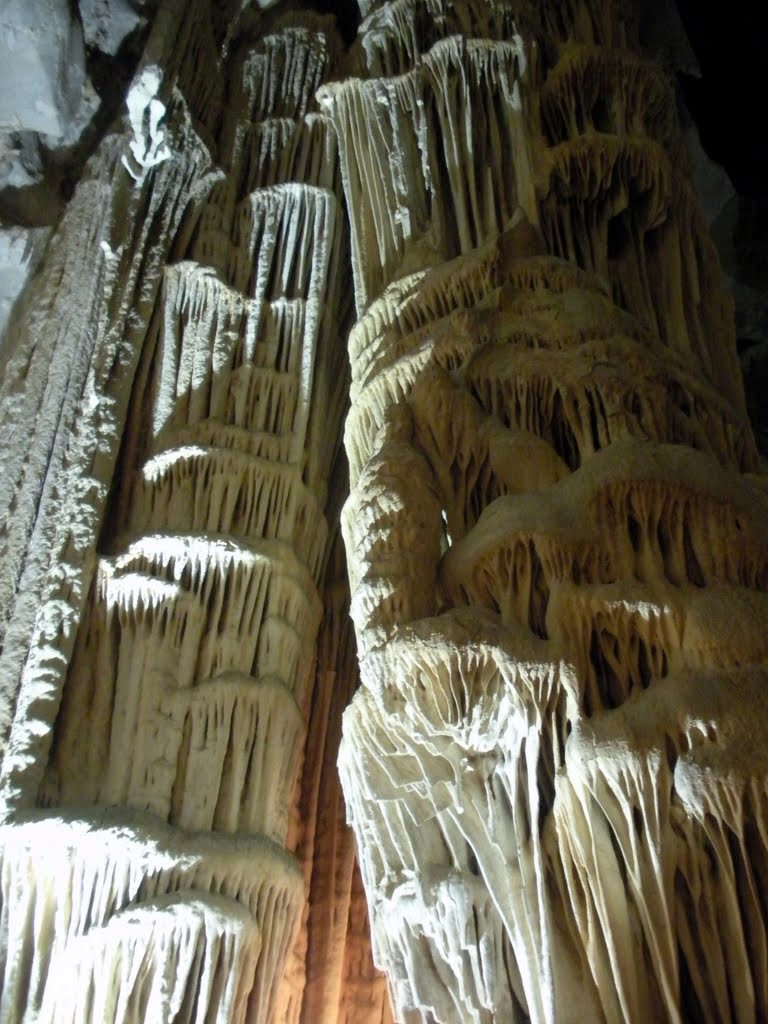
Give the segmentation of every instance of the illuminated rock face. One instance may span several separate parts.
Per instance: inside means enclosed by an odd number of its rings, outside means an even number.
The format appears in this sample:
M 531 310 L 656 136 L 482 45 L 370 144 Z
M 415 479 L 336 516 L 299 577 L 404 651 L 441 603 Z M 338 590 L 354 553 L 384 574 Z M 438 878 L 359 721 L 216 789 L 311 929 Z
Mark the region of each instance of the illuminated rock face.
M 768 1020 L 768 678 L 768 498 L 744 412 L 728 306 L 687 180 L 669 83 L 642 55 L 632 18 L 612 1 L 360 0 L 364 23 L 343 81 L 340 45 L 328 19 L 220 1 L 161 5 L 120 124 L 94 155 L 11 324 L 0 401 L 0 630 L 0 801 L 0 1021 L 392 1024 L 387 989 L 368 959 L 367 897 L 376 962 L 387 973 L 396 1019 L 427 1024 Z M 333 764 L 347 703 L 340 767 L 361 863 L 358 872 Z M 352 488 L 334 457 L 349 392 L 346 442 Z M 104 40 L 121 19 L 120 3 L 98 6 Z M 350 338 L 351 388 L 343 341 L 354 292 L 359 317 Z
M 331 19 L 311 15 L 222 17 L 213 4 L 164 5 L 127 96 L 123 131 L 109 136 L 93 159 L 48 252 L 35 289 L 15 316 L 2 397 L 5 530 L 1 587 L 6 627 L 2 667 L 4 734 L 0 977 L 3 1021 L 299 1021 L 305 961 L 286 970 L 305 912 L 308 837 L 315 821 L 302 816 L 297 794 L 311 707 L 328 531 L 324 510 L 348 390 L 344 333 L 351 305 L 341 187 L 334 133 L 313 99 L 341 50 Z
M 633 21 L 615 4 L 586 0 L 535 4 L 402 0 L 366 6 L 360 37 L 362 77 L 327 86 L 320 96 L 337 129 L 351 224 L 358 318 L 350 338 L 352 409 L 345 429 L 352 491 L 343 516 L 362 684 L 345 716 L 340 767 L 371 911 L 374 956 L 388 974 L 398 1019 L 409 1022 L 756 1021 L 768 1017 L 768 704 L 768 501 L 746 420 L 730 319 L 712 250 L 687 182 L 670 87 L 661 71 L 643 59 Z

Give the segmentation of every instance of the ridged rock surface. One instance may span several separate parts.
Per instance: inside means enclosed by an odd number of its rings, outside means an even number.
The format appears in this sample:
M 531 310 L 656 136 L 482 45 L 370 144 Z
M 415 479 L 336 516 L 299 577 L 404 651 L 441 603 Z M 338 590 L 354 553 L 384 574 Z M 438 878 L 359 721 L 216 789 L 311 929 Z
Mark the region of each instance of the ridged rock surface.
M 25 287 L 6 328 L 0 399 L 0 1023 L 497 1024 L 761 1022 L 768 1016 L 768 492 L 745 411 L 729 303 L 690 181 L 672 83 L 644 53 L 632 5 L 599 0 L 361 0 L 359 38 L 346 52 L 331 17 L 281 4 L 199 0 L 185 4 L 83 4 L 86 40 L 111 54 L 144 18 L 153 22 L 119 119 L 94 151 L 59 223 L 12 257 Z M 60 121 L 75 100 L 58 96 Z
M 344 338 L 351 308 L 346 233 L 335 134 L 314 98 L 342 52 L 332 19 L 308 12 L 273 16 L 203 4 L 162 6 L 126 99 L 126 115 L 95 153 L 10 328 L 2 397 L 5 528 L 1 585 L 5 633 L 1 664 L 4 758 L 0 940 L 1 1021 L 299 1021 L 305 999 L 329 983 L 322 961 L 329 909 L 352 899 L 354 848 L 339 812 L 338 782 L 317 774 L 318 762 L 336 760 L 325 744 L 357 680 L 344 596 L 322 599 L 330 536 L 325 511 L 348 391 Z M 333 848 L 339 838 L 347 847 L 327 873 L 313 874 L 314 845 Z M 337 812 L 318 830 L 318 780 Z M 336 928 L 340 1001 L 347 928 Z M 320 659 L 316 666 L 316 640 L 326 606 Z M 344 568 L 336 555 L 328 594 Z M 380 979 L 366 999 L 386 998 Z M 308 743 L 307 785 L 301 783 Z
M 759 1021 L 768 1015 L 768 875 L 767 721 L 768 501 L 744 407 L 730 315 L 713 250 L 687 180 L 671 85 L 643 56 L 630 12 L 591 0 L 539 5 L 402 1 L 367 5 L 360 33 L 360 77 L 324 87 L 320 97 L 338 132 L 350 220 L 358 318 L 350 337 L 352 408 L 345 428 L 352 489 L 343 516 L 362 684 L 345 716 L 340 767 L 371 909 L 374 957 L 389 977 L 397 1019 L 410 1022 Z

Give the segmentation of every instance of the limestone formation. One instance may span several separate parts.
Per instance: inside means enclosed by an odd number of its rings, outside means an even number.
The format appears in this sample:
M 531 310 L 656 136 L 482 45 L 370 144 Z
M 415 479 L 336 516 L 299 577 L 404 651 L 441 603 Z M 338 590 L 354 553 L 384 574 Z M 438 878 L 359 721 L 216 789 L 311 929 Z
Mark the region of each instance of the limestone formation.
M 594 0 L 541 4 L 401 1 L 366 5 L 360 34 L 359 77 L 324 87 L 321 96 L 338 132 L 350 220 L 358 318 L 351 334 L 352 406 L 346 429 L 352 492 L 343 514 L 362 683 L 345 717 L 340 766 L 371 911 L 374 957 L 388 974 L 397 1018 L 407 1022 L 758 1021 L 768 1016 L 768 818 L 765 709 L 768 560 L 768 501 L 746 417 L 729 311 L 712 249 L 688 182 L 670 82 L 644 56 L 631 10 Z
M 328 531 L 324 511 L 347 391 L 343 334 L 349 307 L 341 185 L 333 132 L 313 99 L 341 50 L 331 20 L 311 14 L 244 17 L 202 4 L 163 6 L 126 98 L 125 117 L 96 152 L 11 326 L 2 400 L 6 526 L 3 541 L 3 687 L 2 1020 L 298 1021 L 305 965 L 282 980 L 304 913 L 306 872 L 296 854 L 311 821 L 299 817 L 296 792 L 310 715 Z
M 34 179 L 40 132 L 69 139 L 86 84 L 83 40 L 106 59 L 153 22 L 118 118 L 94 151 L 61 218 L 8 232 L 10 281 L 0 400 L 0 1024 L 207 1021 L 258 1024 L 554 1024 L 716 1021 L 753 1024 L 768 1018 L 768 491 L 746 415 L 729 304 L 689 176 L 671 80 L 648 56 L 632 3 L 597 0 L 361 0 L 359 38 L 346 52 L 331 18 L 288 3 L 197 0 L 187 3 L 80 0 L 81 24 L 64 4 L 40 32 L 35 57 L 70 61 L 57 93 L 49 61 L 44 123 L 1 111 L 11 181 Z M 30 41 L 28 12 L 14 26 Z
M 48 0 L 6 0 L 0 17 L 0 131 L 35 131 L 57 139 L 66 134 L 80 107 L 86 75 L 84 38 L 82 27 L 67 5 Z

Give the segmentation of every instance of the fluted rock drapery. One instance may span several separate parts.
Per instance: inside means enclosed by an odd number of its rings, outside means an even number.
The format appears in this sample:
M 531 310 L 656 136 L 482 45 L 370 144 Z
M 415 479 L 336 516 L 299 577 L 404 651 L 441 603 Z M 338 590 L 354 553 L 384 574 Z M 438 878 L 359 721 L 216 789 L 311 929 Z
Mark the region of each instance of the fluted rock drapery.
M 346 236 L 334 132 L 313 98 L 341 52 L 332 19 L 313 14 L 243 15 L 202 4 L 162 6 L 127 98 L 127 119 L 93 157 L 43 266 L 37 289 L 18 313 L 3 397 L 7 518 L 2 582 L 7 626 L 3 656 L 7 748 L 1 781 L 7 816 L 2 831 L 2 1020 L 182 1021 L 299 1020 L 305 960 L 286 968 L 305 910 L 304 829 L 297 788 L 310 713 L 328 531 L 323 511 L 347 393 L 343 336 L 348 307 Z
M 341 1024 L 543 1022 L 768 1020 L 768 725 L 768 496 L 744 408 L 730 314 L 712 246 L 690 190 L 671 81 L 645 54 L 632 5 L 608 0 L 360 0 L 361 31 L 346 54 L 330 18 L 279 3 L 161 2 L 120 122 L 96 150 L 11 321 L 0 398 L 0 631 L 0 861 L 0 1021 L 230 1021 Z M 361 870 L 344 819 L 334 763 L 346 707 L 339 766 Z M 336 454 L 349 398 L 345 435 L 350 480 Z
M 766 626 L 768 622 L 768 501 L 746 419 L 730 318 L 712 247 L 687 180 L 670 83 L 643 54 L 630 10 L 594 0 L 536 4 L 399 0 L 367 6 L 360 32 L 362 76 L 323 88 L 323 105 L 337 129 L 350 219 L 358 320 L 351 334 L 352 407 L 345 431 L 352 490 L 343 518 L 363 684 L 346 715 L 340 765 L 372 916 L 374 955 L 389 977 L 398 1019 L 415 1022 L 758 1021 L 768 1016 L 768 798 L 766 794 Z

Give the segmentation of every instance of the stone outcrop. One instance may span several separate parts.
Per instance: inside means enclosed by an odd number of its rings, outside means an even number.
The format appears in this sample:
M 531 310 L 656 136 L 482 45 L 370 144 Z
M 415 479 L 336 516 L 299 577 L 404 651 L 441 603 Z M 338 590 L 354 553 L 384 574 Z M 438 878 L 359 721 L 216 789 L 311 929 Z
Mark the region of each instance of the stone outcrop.
M 59 223 L 20 230 L 12 256 L 26 286 L 8 321 L 0 395 L 0 744 L 0 1022 L 246 1021 L 255 1024 L 761 1021 L 768 1018 L 768 492 L 747 417 L 731 320 L 713 247 L 692 190 L 671 81 L 647 55 L 631 6 L 603 0 L 361 0 L 359 40 L 346 52 L 330 16 L 265 2 L 83 3 L 84 39 L 113 57 L 147 17 L 153 24 L 118 121 L 97 146 Z M 79 55 L 81 26 L 61 9 L 44 38 L 66 31 Z M 61 133 L 73 98 L 57 96 Z

